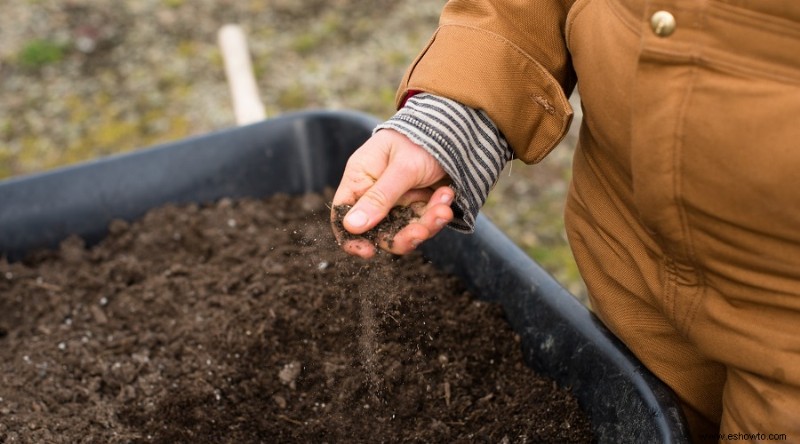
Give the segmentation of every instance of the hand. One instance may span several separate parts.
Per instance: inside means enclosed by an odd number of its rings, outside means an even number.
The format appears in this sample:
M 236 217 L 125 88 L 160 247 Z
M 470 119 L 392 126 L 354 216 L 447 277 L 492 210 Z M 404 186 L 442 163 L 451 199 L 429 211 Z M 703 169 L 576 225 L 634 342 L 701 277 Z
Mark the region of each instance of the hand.
M 454 198 L 454 190 L 448 186 L 449 178 L 437 160 L 425 150 L 400 133 L 390 129 L 384 129 L 379 131 L 363 144 L 348 160 L 342 180 L 333 198 L 333 205 L 354 205 L 343 220 L 344 229 L 353 234 L 362 234 L 377 225 L 395 205 L 412 206 L 419 217 L 410 223 L 395 235 L 390 248 L 384 240 L 379 243 L 380 248 L 395 254 L 407 254 L 416 248 L 419 244 L 435 235 L 453 219 L 453 212 L 450 206 Z M 346 240 L 341 245 L 346 252 L 366 258 L 372 257 L 376 252 L 375 247 L 365 239 Z M 334 231 L 338 240 L 342 241 L 342 233 L 338 233 L 334 225 Z M 331 219 L 335 216 L 332 210 Z

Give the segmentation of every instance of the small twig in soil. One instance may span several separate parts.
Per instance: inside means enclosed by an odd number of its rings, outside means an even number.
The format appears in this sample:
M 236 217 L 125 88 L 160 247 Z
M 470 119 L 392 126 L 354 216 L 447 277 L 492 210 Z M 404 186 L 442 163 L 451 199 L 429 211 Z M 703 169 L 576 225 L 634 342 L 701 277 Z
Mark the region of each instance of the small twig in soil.
M 398 319 L 394 317 L 391 313 L 385 312 L 384 314 L 393 320 L 397 325 L 401 325 Z
M 35 285 L 46 290 L 57 292 L 60 292 L 63 288 L 59 286 L 54 284 L 50 284 L 45 282 L 37 281 Z
M 280 414 L 276 416 L 278 418 L 296 425 L 303 426 L 304 424 L 303 422 L 290 418 L 285 415 L 281 414 Z

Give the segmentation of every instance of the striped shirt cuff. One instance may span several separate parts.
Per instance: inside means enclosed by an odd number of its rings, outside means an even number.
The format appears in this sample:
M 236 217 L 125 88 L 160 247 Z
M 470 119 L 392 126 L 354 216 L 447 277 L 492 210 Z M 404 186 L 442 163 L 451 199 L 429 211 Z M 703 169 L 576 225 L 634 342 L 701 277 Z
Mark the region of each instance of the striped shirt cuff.
M 475 220 L 489 193 L 499 177 L 506 163 L 512 159 L 513 154 L 506 140 L 492 121 L 483 111 L 471 108 L 452 100 L 426 93 L 420 93 L 409 99 L 403 108 L 387 121 L 376 127 L 375 131 L 387 128 L 398 131 L 423 148 L 437 159 L 452 180 L 456 198 L 453 203 L 454 219 L 448 226 L 457 231 L 469 233 L 474 231 Z

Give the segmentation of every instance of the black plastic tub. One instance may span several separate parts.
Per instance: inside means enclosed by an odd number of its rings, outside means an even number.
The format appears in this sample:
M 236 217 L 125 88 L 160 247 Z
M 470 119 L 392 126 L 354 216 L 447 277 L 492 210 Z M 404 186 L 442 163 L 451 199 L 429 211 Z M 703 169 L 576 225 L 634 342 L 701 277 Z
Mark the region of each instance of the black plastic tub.
M 347 158 L 370 134 L 377 121 L 368 116 L 347 112 L 310 111 L 283 116 L 248 126 L 218 132 L 120 156 L 109 157 L 71 167 L 0 182 L 0 254 L 13 261 L 35 248 L 52 247 L 71 234 L 78 234 L 91 243 L 102 238 L 111 219 L 136 219 L 151 208 L 167 203 L 208 202 L 224 197 L 263 197 L 280 192 L 294 194 L 316 191 L 338 184 Z M 481 215 L 474 235 L 463 235 L 447 230 L 424 245 L 423 253 L 440 268 L 459 275 L 472 292 L 481 298 L 502 303 L 512 326 L 521 337 L 525 362 L 537 371 L 553 378 L 562 386 L 570 387 L 588 416 L 599 442 L 688 442 L 687 428 L 675 397 L 667 387 L 652 375 L 594 316 L 485 218 Z

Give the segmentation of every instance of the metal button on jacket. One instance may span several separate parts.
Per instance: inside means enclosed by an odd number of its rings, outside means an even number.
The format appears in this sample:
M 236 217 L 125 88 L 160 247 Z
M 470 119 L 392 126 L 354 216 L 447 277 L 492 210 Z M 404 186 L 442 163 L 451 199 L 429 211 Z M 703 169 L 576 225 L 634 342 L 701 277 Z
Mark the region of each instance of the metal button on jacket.
M 653 32 L 659 37 L 667 37 L 675 31 L 676 27 L 676 22 L 674 16 L 669 12 L 661 10 L 654 13 L 651 18 L 650 22 Z

